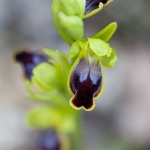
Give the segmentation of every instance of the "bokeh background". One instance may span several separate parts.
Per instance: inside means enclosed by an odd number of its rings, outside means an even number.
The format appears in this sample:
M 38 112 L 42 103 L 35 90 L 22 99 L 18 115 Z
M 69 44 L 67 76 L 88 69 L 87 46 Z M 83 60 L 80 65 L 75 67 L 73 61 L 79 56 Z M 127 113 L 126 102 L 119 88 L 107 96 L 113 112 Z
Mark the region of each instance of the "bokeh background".
M 81 135 L 83 139 L 85 150 L 150 150 L 150 17 L 149 0 L 114 0 L 114 2 L 107 6 L 98 14 L 89 19 L 85 20 L 85 28 L 86 32 L 85 36 L 89 36 L 97 32 L 111 22 L 116 21 L 118 24 L 118 29 L 114 36 L 109 42 L 116 51 L 119 59 L 114 69 L 105 69 L 106 79 L 105 89 L 103 95 L 96 102 L 96 108 L 90 112 L 83 112 L 83 132 Z M 0 0 L 0 150 L 36 150 L 36 140 L 38 135 L 38 131 L 27 128 L 25 124 L 25 115 L 28 109 L 37 104 L 26 99 L 27 92 L 22 77 L 22 71 L 19 65 L 14 65 L 11 60 L 12 53 L 20 46 L 27 46 L 36 49 L 40 49 L 43 47 L 48 47 L 66 52 L 70 49 L 57 34 L 53 25 L 50 9 L 51 0 Z

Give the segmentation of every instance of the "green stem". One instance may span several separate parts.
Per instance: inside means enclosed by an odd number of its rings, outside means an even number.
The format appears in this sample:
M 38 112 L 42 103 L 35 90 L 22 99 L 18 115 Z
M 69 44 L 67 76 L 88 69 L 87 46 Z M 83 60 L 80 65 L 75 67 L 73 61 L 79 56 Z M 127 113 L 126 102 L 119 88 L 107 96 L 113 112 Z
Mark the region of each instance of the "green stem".
M 73 142 L 73 150 L 83 150 L 83 143 L 82 132 L 83 134 L 82 129 L 82 116 L 81 111 L 74 110 L 77 111 L 76 114 L 76 130 L 74 131 L 73 140 L 74 144 Z

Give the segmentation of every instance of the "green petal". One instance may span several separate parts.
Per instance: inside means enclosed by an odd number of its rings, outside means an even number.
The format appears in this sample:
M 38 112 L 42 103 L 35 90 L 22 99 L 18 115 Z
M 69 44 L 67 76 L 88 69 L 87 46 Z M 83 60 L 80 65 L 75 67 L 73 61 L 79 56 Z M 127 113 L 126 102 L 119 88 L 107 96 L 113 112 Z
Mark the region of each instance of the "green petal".
M 98 38 L 106 42 L 109 41 L 109 40 L 115 32 L 117 28 L 117 24 L 118 23 L 114 22 L 112 23 L 111 23 L 98 33 L 92 36 L 92 38 Z
M 70 50 L 67 54 L 67 55 L 69 58 L 73 58 L 77 56 L 79 54 L 80 50 L 80 48 L 79 41 L 74 42 L 71 46 L 71 49 Z
M 69 37 L 75 41 L 81 39 L 83 35 L 84 30 L 83 27 L 83 22 L 81 18 L 77 16 L 68 16 L 63 13 L 64 12 L 59 12 L 60 23 L 64 32 L 68 35 L 69 35 Z
M 83 39 L 79 41 L 79 46 L 80 44 L 81 49 L 85 49 L 85 51 L 88 47 L 88 42 L 85 40 Z
M 109 44 L 105 42 L 100 39 L 90 38 L 88 38 L 89 44 L 90 49 L 98 56 L 105 56 L 105 55 L 109 57 L 112 51 L 112 49 Z
M 79 40 L 75 42 L 72 44 L 72 45 L 70 50 L 67 55 L 69 58 L 73 58 L 79 55 L 79 54 L 82 48 L 83 49 L 87 49 L 88 45 L 88 42 L 85 40 Z
M 112 52 L 110 56 L 108 57 L 106 56 L 102 57 L 102 62 L 101 62 L 104 66 L 109 68 L 113 68 L 118 59 L 116 53 L 114 49 L 112 49 Z

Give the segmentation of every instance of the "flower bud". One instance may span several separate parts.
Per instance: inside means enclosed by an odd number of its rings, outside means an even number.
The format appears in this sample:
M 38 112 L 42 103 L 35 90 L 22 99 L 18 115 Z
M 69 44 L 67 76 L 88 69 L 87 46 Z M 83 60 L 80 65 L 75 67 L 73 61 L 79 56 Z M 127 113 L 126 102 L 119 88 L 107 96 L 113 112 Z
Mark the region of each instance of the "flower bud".
M 24 75 L 26 79 L 31 80 L 31 78 L 33 74 L 33 70 L 36 66 L 42 62 L 48 62 L 48 58 L 49 59 L 46 55 L 37 53 L 38 52 L 31 51 L 27 48 L 20 48 L 22 49 L 18 49 L 20 50 L 14 54 L 14 57 L 15 61 L 19 62 L 22 66 L 24 71 Z
M 76 16 L 68 16 L 66 15 L 62 12 L 59 13 L 60 23 L 62 28 L 65 34 L 66 32 L 67 36 L 68 34 L 70 38 L 76 41 L 77 40 L 82 38 L 84 30 L 83 32 L 83 23 L 80 17 Z

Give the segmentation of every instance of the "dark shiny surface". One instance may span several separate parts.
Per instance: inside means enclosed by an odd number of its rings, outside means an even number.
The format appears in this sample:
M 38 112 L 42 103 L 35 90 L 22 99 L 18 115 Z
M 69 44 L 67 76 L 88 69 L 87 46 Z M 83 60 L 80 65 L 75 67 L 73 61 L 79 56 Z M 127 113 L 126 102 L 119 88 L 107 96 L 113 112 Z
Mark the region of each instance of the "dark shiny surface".
M 47 62 L 48 61 L 48 57 L 44 55 L 36 53 L 37 52 L 29 51 L 21 51 L 17 53 L 16 52 L 15 59 L 15 60 L 21 64 L 23 68 L 24 72 L 26 78 L 30 80 L 33 74 L 32 72 L 35 66 L 36 67 L 39 63 L 43 62 Z
M 72 91 L 75 95 L 72 100 L 72 102 L 75 106 L 79 108 L 83 106 L 84 108 L 89 109 L 93 106 L 93 98 L 99 93 L 102 86 L 102 75 L 100 67 L 99 62 L 92 62 L 90 65 L 89 62 L 87 59 L 82 59 L 79 63 L 75 68 L 75 69 L 72 74 L 70 82 L 70 86 Z
M 59 138 L 58 137 L 57 133 L 54 131 L 50 131 L 43 133 L 40 137 L 38 143 L 38 147 L 39 149 L 37 150 L 61 150 L 61 143 Z
M 89 13 L 95 9 L 96 9 L 100 6 L 99 5 L 101 1 L 104 5 L 105 4 L 109 1 L 107 0 L 86 0 L 85 14 L 85 15 Z

